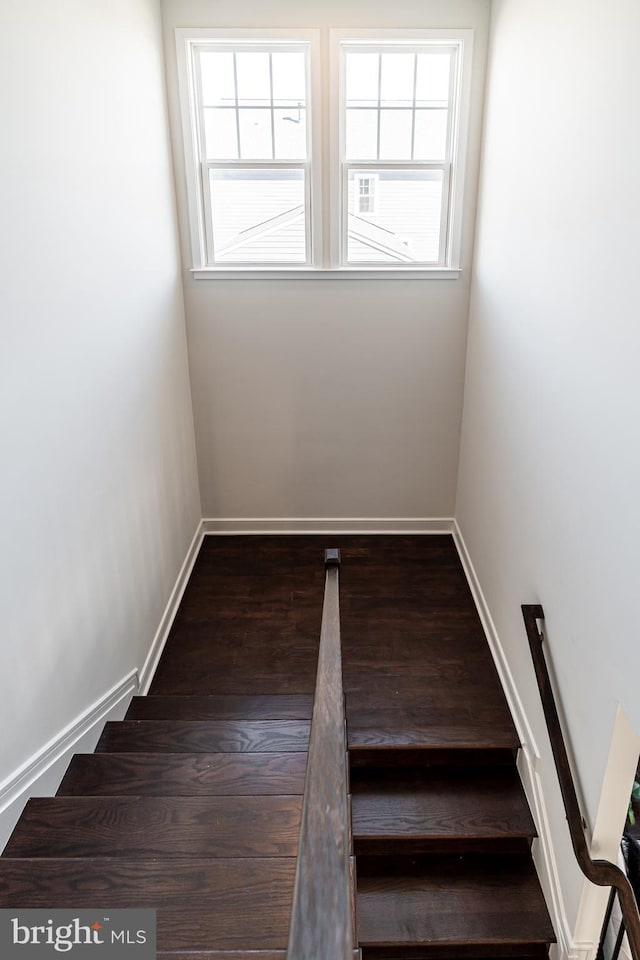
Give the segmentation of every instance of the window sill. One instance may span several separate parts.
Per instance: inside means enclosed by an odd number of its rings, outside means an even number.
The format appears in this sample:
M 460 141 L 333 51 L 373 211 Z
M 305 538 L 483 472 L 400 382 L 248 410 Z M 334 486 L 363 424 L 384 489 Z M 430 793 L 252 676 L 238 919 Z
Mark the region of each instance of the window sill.
M 229 279 L 246 280 L 288 280 L 293 279 L 386 280 L 456 280 L 461 277 L 461 268 L 410 268 L 388 269 L 383 267 L 327 269 L 302 267 L 298 268 L 293 267 L 277 268 L 197 268 L 189 270 L 195 280 Z

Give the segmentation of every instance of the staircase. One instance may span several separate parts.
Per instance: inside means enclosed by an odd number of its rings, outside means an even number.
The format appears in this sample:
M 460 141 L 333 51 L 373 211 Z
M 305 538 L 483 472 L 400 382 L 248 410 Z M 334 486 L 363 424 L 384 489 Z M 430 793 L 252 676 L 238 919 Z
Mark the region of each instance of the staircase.
M 325 538 L 309 537 L 210 538 L 205 542 L 149 696 L 134 698 L 124 721 L 107 724 L 94 754 L 75 756 L 55 798 L 30 800 L 0 861 L 0 907 L 146 907 L 158 910 L 158 955 L 185 960 L 284 960 L 287 946 L 317 652 Z M 555 940 L 531 857 L 535 829 L 515 766 L 518 741 L 451 537 L 341 537 L 333 539 L 342 550 L 342 630 L 357 898 L 357 936 L 364 960 L 544 957 Z
M 200 953 L 221 960 L 274 960 L 285 956 L 289 925 L 312 699 L 307 696 L 246 697 L 231 696 L 134 698 L 124 722 L 107 724 L 94 754 L 75 756 L 55 798 L 30 800 L 5 850 L 1 871 L 1 906 L 107 908 L 139 906 L 158 909 L 158 956 Z

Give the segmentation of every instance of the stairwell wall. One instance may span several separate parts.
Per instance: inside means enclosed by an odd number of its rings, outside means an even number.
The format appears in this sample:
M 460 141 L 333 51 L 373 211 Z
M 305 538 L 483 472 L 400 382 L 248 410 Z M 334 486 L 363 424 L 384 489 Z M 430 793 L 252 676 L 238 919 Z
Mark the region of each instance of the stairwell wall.
M 519 607 L 522 602 L 544 604 L 548 641 L 590 826 L 594 826 L 618 706 L 639 732 L 637 593 L 640 466 L 638 431 L 640 400 L 637 260 L 640 247 L 640 132 L 638 126 L 640 11 L 636 0 L 615 0 L 605 5 L 593 0 L 494 0 L 479 211 L 470 307 L 470 324 L 457 507 L 458 524 L 542 757 L 539 766 L 569 927 L 574 930 L 582 882 L 569 845 Z M 591 915 L 592 932 L 597 932 L 599 917 Z M 626 803 L 623 794 L 619 810 L 623 820 Z
M 7 0 L 0 9 L 0 72 L 2 149 L 0 160 L 2 346 L 0 350 L 0 526 L 3 544 L 0 595 L 0 849 L 17 815 L 21 792 L 39 775 L 44 793 L 56 788 L 51 764 L 78 734 L 81 748 L 92 749 L 101 721 L 135 688 L 201 516 L 186 351 L 183 303 L 165 101 L 160 12 L 157 0 L 111 0 L 107 3 Z
M 246 528 L 246 521 L 256 517 L 279 529 L 283 520 L 368 518 L 374 522 L 357 529 L 380 528 L 380 518 L 449 518 L 453 515 L 461 417 L 469 287 L 489 11 L 489 0 L 401 0 L 391 5 L 380 0 L 271 0 L 162 0 L 173 144 L 181 225 L 188 336 L 203 515 L 226 529 Z M 463 233 L 463 274 L 460 280 L 229 280 L 192 279 L 176 69 L 175 27 L 213 27 L 227 28 L 274 27 L 321 29 L 325 43 L 328 28 L 474 28 L 474 71 Z M 302 522 L 302 529 L 319 529 L 318 523 Z M 329 67 L 326 48 L 323 69 Z

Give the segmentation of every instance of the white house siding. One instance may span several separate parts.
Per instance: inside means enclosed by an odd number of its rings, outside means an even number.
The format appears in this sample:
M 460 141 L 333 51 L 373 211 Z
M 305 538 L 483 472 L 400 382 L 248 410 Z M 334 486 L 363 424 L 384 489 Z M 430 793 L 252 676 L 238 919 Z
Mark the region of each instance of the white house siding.
M 304 209 L 297 213 L 304 204 L 304 179 L 276 179 L 261 172 L 241 171 L 233 178 L 217 179 L 215 170 L 210 177 L 211 192 L 212 224 L 216 259 L 225 262 L 241 262 L 265 260 L 296 262 L 305 261 L 305 234 Z M 264 225 L 264 232 L 258 244 L 255 231 L 247 238 L 247 242 L 226 251 L 225 247 L 241 238 L 242 233 Z M 295 223 L 269 226 L 270 221 L 290 211 L 295 211 Z
M 267 262 L 304 262 L 305 256 L 305 222 L 304 211 L 300 211 L 294 218 L 282 223 L 271 229 L 267 228 L 242 244 L 222 253 L 218 258 L 218 262 L 254 263 Z
M 378 179 L 375 186 L 375 214 L 358 213 L 356 206 L 357 198 L 354 194 L 355 179 L 350 177 L 348 200 L 349 210 L 367 222 L 392 232 L 406 248 L 416 261 L 437 262 L 439 249 L 442 185 L 440 180 L 401 179 L 396 176 L 385 176 L 383 172 L 377 172 Z M 381 261 L 396 262 L 397 258 L 390 254 L 384 254 L 374 248 L 350 239 L 348 252 L 349 260 L 356 262 L 365 261 Z

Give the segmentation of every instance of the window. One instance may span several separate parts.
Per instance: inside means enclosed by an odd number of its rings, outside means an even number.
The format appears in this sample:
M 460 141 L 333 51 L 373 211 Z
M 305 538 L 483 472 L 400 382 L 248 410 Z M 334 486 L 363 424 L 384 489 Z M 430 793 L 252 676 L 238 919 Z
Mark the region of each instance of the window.
M 331 69 L 320 84 L 319 31 L 209 31 L 179 30 L 177 39 L 194 269 L 213 274 L 220 271 L 275 270 L 327 270 L 444 271 L 459 267 L 461 206 L 470 69 L 471 31 L 426 32 L 412 31 L 332 31 Z M 320 116 L 323 112 L 330 117 L 330 143 L 320 144 Z
M 357 208 L 357 213 L 362 214 L 372 214 L 376 212 L 375 200 L 376 196 L 375 192 L 376 186 L 377 176 L 373 174 L 369 175 L 358 174 L 355 178 L 355 184 Z
M 368 264 L 443 266 L 447 261 L 447 242 L 453 135 L 456 113 L 457 47 L 427 40 L 414 45 L 385 42 L 341 42 L 341 96 L 340 101 L 342 205 L 341 262 L 347 264 Z M 377 181 L 375 203 L 372 186 Z
M 314 261 L 313 219 L 315 203 L 312 161 L 314 139 L 310 92 L 311 38 L 236 34 L 232 37 L 225 35 L 190 37 L 181 48 L 181 73 L 187 161 L 192 171 L 189 187 L 191 230 L 195 265 L 209 268 L 255 266 L 310 266 Z

